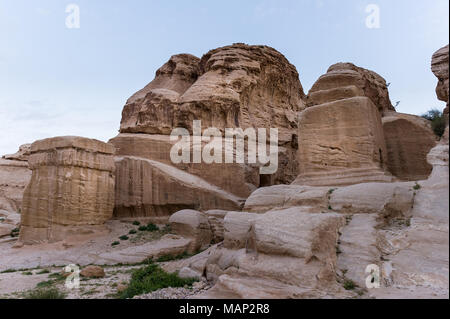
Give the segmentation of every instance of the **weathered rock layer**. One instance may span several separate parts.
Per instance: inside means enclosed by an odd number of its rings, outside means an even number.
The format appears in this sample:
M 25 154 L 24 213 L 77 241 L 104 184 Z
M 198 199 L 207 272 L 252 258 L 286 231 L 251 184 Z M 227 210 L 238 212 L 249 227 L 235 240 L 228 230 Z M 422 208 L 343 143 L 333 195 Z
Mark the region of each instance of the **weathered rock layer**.
M 45 241 L 57 241 L 65 239 L 70 234 L 81 234 L 85 231 L 91 231 L 96 228 L 91 226 L 101 225 L 112 217 L 114 202 L 114 176 L 115 168 L 113 156 L 114 152 L 114 146 L 99 141 L 76 137 L 58 137 L 38 141 L 32 144 L 29 162 L 30 169 L 34 172 L 24 194 L 20 235 L 20 241 L 27 244 Z

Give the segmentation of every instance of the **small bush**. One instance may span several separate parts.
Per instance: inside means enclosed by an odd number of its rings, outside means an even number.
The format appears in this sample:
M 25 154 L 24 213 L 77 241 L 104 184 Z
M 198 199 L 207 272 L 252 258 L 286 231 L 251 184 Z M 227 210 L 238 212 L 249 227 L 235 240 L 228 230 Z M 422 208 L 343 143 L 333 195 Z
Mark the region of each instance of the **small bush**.
M 136 226 L 139 226 L 141 223 L 138 221 L 133 221 L 133 223 L 132 224 Z
M 446 121 L 444 116 L 442 112 L 436 109 L 431 109 L 426 113 L 422 115 L 422 117 L 430 121 L 431 121 L 431 126 L 434 132 L 438 137 L 442 137 L 445 131 L 446 125 Z
M 140 231 L 147 231 L 147 226 L 141 226 L 137 229 Z
M 147 226 L 147 231 L 151 232 L 158 231 L 159 231 L 159 227 L 152 223 L 149 223 Z
M 122 235 L 124 236 L 120 236 L 119 239 L 125 241 L 129 239 L 130 238 L 126 235 Z
M 135 234 L 138 232 L 134 229 L 133 229 L 129 231 L 129 234 L 133 235 L 131 234 Z
M 7 269 L 5 270 L 0 272 L 1 273 L 13 273 L 19 271 L 15 269 Z
M 39 289 L 33 290 L 25 294 L 24 297 L 26 299 L 65 299 L 66 295 L 62 292 L 55 288 L 52 288 L 48 289 Z
M 413 186 L 414 191 L 415 189 L 416 191 L 421 189 L 421 185 L 417 183 L 416 183 L 414 187 Z
M 352 290 L 356 288 L 356 284 L 351 280 L 346 280 L 344 283 L 344 289 L 348 290 Z
M 26 276 L 32 275 L 34 274 L 30 271 L 26 271 L 28 272 L 23 272 L 22 275 L 28 275 Z
M 46 269 L 44 269 L 40 271 L 35 274 L 43 274 L 50 273 L 50 271 Z
M 116 246 L 120 244 L 120 242 L 116 241 L 115 241 L 110 245 L 112 246 Z
M 20 232 L 19 228 L 15 228 L 11 231 L 10 235 L 11 237 L 15 237 L 19 236 L 19 230 Z
M 43 288 L 52 286 L 55 282 L 55 280 L 47 280 L 49 281 L 44 281 L 40 282 L 35 286 L 38 288 Z
M 157 261 L 158 262 L 164 262 L 176 260 L 179 260 L 191 257 L 192 255 L 185 251 L 181 254 L 177 255 L 164 255 L 158 258 Z
M 123 299 L 129 298 L 161 289 L 171 287 L 178 287 L 191 286 L 196 280 L 191 278 L 187 279 L 180 278 L 177 273 L 167 273 L 156 264 L 153 263 L 134 271 L 132 275 L 131 280 L 127 288 L 120 296 Z

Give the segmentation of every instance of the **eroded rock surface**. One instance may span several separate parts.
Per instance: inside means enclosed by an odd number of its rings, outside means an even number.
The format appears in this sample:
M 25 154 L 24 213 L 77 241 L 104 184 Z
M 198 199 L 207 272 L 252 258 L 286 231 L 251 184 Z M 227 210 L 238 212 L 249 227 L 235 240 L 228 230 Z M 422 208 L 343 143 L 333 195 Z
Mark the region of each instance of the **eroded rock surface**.
M 382 120 L 387 149 L 387 165 L 390 173 L 402 180 L 422 180 L 427 179 L 431 172 L 432 167 L 427 161 L 427 156 L 430 151 L 436 144 L 436 137 L 431 128 L 429 121 L 417 116 L 392 112 L 388 112 Z
M 447 103 L 444 113 L 446 116 L 448 122 L 449 106 L 449 44 L 434 53 L 432 57 L 431 68 L 434 74 L 438 79 L 438 84 L 436 88 L 436 92 L 438 99 Z
M 354 97 L 368 97 L 377 108 L 381 115 L 388 111 L 396 111 L 391 103 L 387 86 L 385 79 L 376 73 L 372 71 L 356 66 L 351 63 L 338 63 L 331 66 L 326 73 L 319 78 L 308 93 L 307 102 L 307 107 Z
M 18 153 L 3 156 L 0 160 L 0 210 L 5 210 L 11 212 L 19 212 L 21 208 L 23 193 L 31 177 L 31 170 L 28 169 L 28 160 L 30 149 L 30 143 L 20 146 Z
M 92 233 L 106 221 L 112 217 L 114 201 L 114 176 L 115 168 L 113 156 L 114 152 L 114 146 L 99 141 L 77 137 L 57 137 L 38 141 L 32 144 L 29 162 L 30 169 L 33 171 L 31 180 L 24 192 L 20 237 L 21 243 L 30 244 L 45 241 L 57 241 L 62 240 L 70 234 Z
M 283 183 L 289 183 L 296 178 L 298 169 L 297 156 L 297 113 L 305 107 L 304 102 L 305 97 L 296 68 L 279 52 L 267 46 L 253 46 L 242 44 L 235 44 L 210 51 L 200 59 L 188 54 L 175 55 L 157 71 L 155 79 L 144 88 L 131 97 L 123 109 L 120 134 L 109 142 L 116 146 L 118 156 L 139 158 L 144 162 L 148 160 L 172 166 L 193 176 L 190 180 L 199 178 L 220 192 L 209 192 L 207 201 L 215 205 L 206 205 L 202 197 L 188 195 L 198 191 L 185 184 L 178 186 L 184 189 L 185 199 L 181 193 L 177 195 L 177 205 L 170 207 L 162 203 L 156 195 L 149 201 L 129 200 L 128 194 L 133 197 L 136 191 L 128 192 L 130 188 L 140 189 L 138 179 L 135 185 L 128 185 L 127 178 L 139 171 L 125 173 L 127 161 L 118 160 L 118 183 L 116 201 L 116 216 L 133 215 L 144 211 L 147 217 L 151 212 L 143 207 L 153 206 L 156 217 L 161 209 L 170 214 L 182 208 L 207 209 L 238 209 L 239 206 L 222 205 L 224 197 L 218 193 L 226 193 L 237 198 L 247 198 L 257 187 Z M 173 163 L 170 157 L 170 150 L 176 141 L 171 141 L 169 136 L 174 128 L 184 128 L 193 134 L 193 120 L 201 120 L 203 130 L 210 127 L 218 128 L 223 136 L 226 128 L 242 129 L 253 128 L 278 128 L 279 148 L 278 171 L 271 176 L 260 175 L 259 168 L 262 164 L 253 163 L 237 164 Z M 163 179 L 153 182 L 154 188 L 164 190 L 174 185 L 170 177 L 165 177 L 170 180 L 171 186 Z M 143 194 L 147 199 L 152 196 Z
M 368 97 L 352 97 L 309 107 L 300 113 L 299 124 L 299 175 L 296 180 L 295 184 L 318 186 L 349 185 L 363 182 L 378 181 L 391 181 L 392 177 L 386 171 L 387 154 L 380 114 L 377 108 Z

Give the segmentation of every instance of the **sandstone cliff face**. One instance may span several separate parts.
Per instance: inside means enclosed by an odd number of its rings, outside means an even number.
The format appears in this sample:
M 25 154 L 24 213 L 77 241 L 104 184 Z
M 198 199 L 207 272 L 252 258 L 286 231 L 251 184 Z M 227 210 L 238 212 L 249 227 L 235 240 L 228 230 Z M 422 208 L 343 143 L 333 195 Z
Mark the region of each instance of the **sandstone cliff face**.
M 259 186 L 292 182 L 298 174 L 297 152 L 297 113 L 304 108 L 304 93 L 296 70 L 282 54 L 269 47 L 235 44 L 210 51 L 200 59 L 188 54 L 175 55 L 157 71 L 155 79 L 129 99 L 123 110 L 120 134 L 109 142 L 116 146 L 118 156 L 138 158 L 167 164 L 201 179 L 205 183 L 221 189 L 221 193 L 228 193 L 227 197 L 237 197 L 243 199 Z M 278 128 L 279 146 L 279 169 L 273 176 L 259 176 L 258 164 L 206 164 L 202 163 L 182 164 L 173 164 L 170 159 L 170 150 L 174 143 L 170 141 L 169 135 L 174 128 L 186 128 L 192 133 L 194 120 L 202 120 L 202 129 L 214 127 L 219 129 L 223 135 L 226 128 Z M 122 216 L 127 209 L 132 214 L 146 206 L 159 210 L 160 202 L 131 203 L 127 198 L 129 193 L 119 185 L 126 185 L 126 173 L 120 167 L 125 161 L 117 161 L 118 169 L 118 182 L 116 206 Z M 187 195 L 184 204 L 182 196 L 191 192 L 182 192 L 177 202 L 185 208 L 220 209 L 230 209 L 230 205 L 222 206 L 204 206 L 208 202 L 223 202 L 220 197 L 214 200 L 214 194 L 209 200 L 193 202 Z M 168 187 L 163 180 L 171 180 L 169 175 L 153 188 L 167 189 Z M 170 214 L 176 211 L 175 207 L 171 210 L 166 206 L 160 210 Z
M 331 185 L 342 185 L 373 181 L 391 181 L 391 177 L 385 173 L 387 154 L 379 110 L 368 97 L 352 97 L 309 107 L 299 115 L 299 175 L 294 183 L 299 184 L 320 186 Z
M 27 164 L 30 148 L 30 143 L 20 146 L 18 153 L 3 156 L 0 160 L 0 210 L 4 210 L 10 212 L 19 212 L 21 208 L 23 193 L 31 177 L 31 172 L 28 168 L 28 162 Z
M 58 137 L 38 141 L 32 144 L 29 160 L 29 167 L 33 171 L 31 180 L 24 192 L 20 236 L 20 242 L 27 244 L 48 241 L 52 242 L 62 240 L 71 234 L 80 234 L 94 230 L 96 225 L 101 225 L 112 216 L 114 201 L 114 175 L 115 167 L 113 158 L 114 146 L 99 141 L 76 137 Z
M 385 79 L 376 73 L 372 71 L 356 66 L 351 63 L 338 63 L 331 66 L 326 73 L 319 78 L 308 93 L 307 102 L 307 106 L 311 106 L 348 98 L 360 96 L 368 97 L 377 108 L 381 115 L 388 111 L 396 111 L 391 103 L 387 86 Z
M 434 53 L 432 57 L 431 68 L 434 74 L 438 79 L 438 84 L 436 88 L 436 92 L 438 99 L 447 103 L 444 113 L 447 117 L 448 121 L 449 107 L 449 44 Z
M 238 210 L 242 206 L 244 199 L 236 196 L 196 176 L 174 167 L 160 162 L 134 157 L 116 157 L 116 190 L 114 217 L 149 217 L 155 222 L 166 222 L 171 214 L 182 209 L 198 209 L 207 210 L 213 207 L 218 207 L 231 210 Z

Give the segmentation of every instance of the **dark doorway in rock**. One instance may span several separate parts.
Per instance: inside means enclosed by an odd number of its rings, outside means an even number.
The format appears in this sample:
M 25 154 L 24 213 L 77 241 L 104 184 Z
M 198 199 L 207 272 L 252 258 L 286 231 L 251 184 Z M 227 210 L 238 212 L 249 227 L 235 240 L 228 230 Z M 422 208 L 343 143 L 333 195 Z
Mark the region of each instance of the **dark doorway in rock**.
M 272 186 L 273 184 L 273 175 L 260 175 L 260 178 L 259 187 L 265 187 Z

